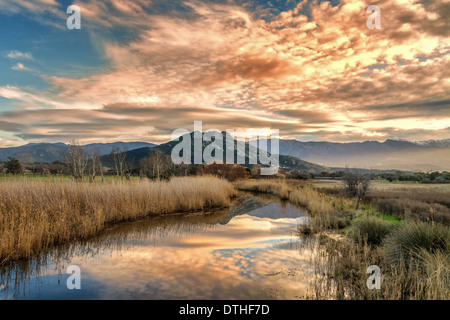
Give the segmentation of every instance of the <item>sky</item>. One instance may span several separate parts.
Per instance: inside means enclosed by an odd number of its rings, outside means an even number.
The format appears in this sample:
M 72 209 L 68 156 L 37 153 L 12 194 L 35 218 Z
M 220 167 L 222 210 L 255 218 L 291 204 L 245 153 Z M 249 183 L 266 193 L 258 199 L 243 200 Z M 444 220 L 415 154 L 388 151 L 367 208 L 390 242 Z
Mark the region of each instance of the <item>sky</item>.
M 193 130 L 194 121 L 202 121 L 204 130 L 264 128 L 279 129 L 281 138 L 305 141 L 326 141 L 341 142 L 395 139 L 415 141 L 450 138 L 450 0 L 411 1 L 407 0 L 340 1 L 300 0 L 193 0 L 106 0 L 102 1 L 0 0 L 0 148 L 40 142 L 69 142 L 75 139 L 84 143 L 126 141 L 167 142 L 175 129 Z M 66 23 L 71 14 L 65 11 L 72 4 L 81 8 L 81 29 L 68 29 Z M 379 6 L 381 14 L 381 29 L 369 29 L 366 22 L 372 14 L 366 11 L 369 5 Z

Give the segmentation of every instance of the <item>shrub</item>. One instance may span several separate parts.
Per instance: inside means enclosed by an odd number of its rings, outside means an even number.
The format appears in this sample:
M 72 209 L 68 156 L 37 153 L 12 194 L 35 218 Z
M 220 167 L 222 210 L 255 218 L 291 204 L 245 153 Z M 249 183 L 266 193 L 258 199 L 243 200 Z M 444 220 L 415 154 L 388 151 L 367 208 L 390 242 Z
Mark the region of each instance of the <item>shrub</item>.
M 7 168 L 8 172 L 14 175 L 19 174 L 23 172 L 23 168 L 22 165 L 19 160 L 16 159 L 11 157 L 8 157 L 8 161 L 5 162 L 5 167 Z
M 393 224 L 387 222 L 375 217 L 365 217 L 355 223 L 356 230 L 353 234 L 355 241 L 367 241 L 368 245 L 375 246 L 380 245 L 385 238 L 394 228 Z

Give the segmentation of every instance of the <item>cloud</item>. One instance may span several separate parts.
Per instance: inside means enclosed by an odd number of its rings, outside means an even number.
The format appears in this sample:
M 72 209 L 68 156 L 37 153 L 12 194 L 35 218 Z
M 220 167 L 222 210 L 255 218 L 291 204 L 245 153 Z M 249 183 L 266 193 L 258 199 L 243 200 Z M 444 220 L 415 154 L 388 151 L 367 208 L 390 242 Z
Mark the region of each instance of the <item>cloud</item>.
M 22 131 L 24 127 L 22 124 L 9 122 L 5 121 L 0 121 L 0 130 L 2 131 L 17 132 L 21 132 L 21 129 Z
M 13 59 L 30 60 L 33 60 L 33 57 L 31 53 L 29 52 L 12 51 L 7 54 L 7 55 L 8 58 Z
M 31 71 L 31 69 L 27 67 L 23 64 L 22 63 L 18 63 L 12 67 L 12 70 L 19 71 Z
M 19 108 L 23 110 L 22 106 L 26 106 L 25 110 L 41 109 L 62 108 L 74 108 L 74 106 L 67 103 L 59 102 L 53 97 L 47 93 L 44 93 L 34 89 L 27 88 L 23 88 L 15 86 L 8 85 L 6 86 L 0 86 L 0 97 L 2 97 L 14 101 L 19 101 L 21 102 L 14 105 L 21 107 Z M 21 67 L 17 67 L 19 71 L 22 70 Z M 22 65 L 23 69 L 25 67 Z
M 424 2 L 380 0 L 375 3 L 381 8 L 382 30 L 369 30 L 366 26 L 366 2 L 357 0 L 343 0 L 337 5 L 304 1 L 282 10 L 259 7 L 251 11 L 249 6 L 231 1 L 216 3 L 201 1 L 180 2 L 111 0 L 99 2 L 73 2 L 82 8 L 82 20 L 109 64 L 97 73 L 75 78 L 50 75 L 41 76 L 52 88 L 44 92 L 34 92 L 24 88 L 3 88 L 3 97 L 9 96 L 40 108 L 66 109 L 89 115 L 82 123 L 53 118 L 52 133 L 61 137 L 64 133 L 81 135 L 83 131 L 92 139 L 110 138 L 131 132 L 136 136 L 136 128 L 143 129 L 139 137 L 151 135 L 155 142 L 166 139 L 174 129 L 191 127 L 194 120 L 202 120 L 206 125 L 220 130 L 245 127 L 271 127 L 279 130 L 284 138 L 324 138 L 334 141 L 345 139 L 383 139 L 394 133 L 382 130 L 393 125 L 413 137 L 411 125 L 428 130 L 423 136 L 430 136 L 433 129 L 446 127 L 444 121 L 449 118 L 450 84 L 450 29 L 448 1 L 438 0 Z M 8 7 L 11 13 L 18 8 L 30 10 L 35 7 L 24 0 Z M 24 132 L 24 137 L 45 139 L 45 133 Z M 54 1 L 48 1 L 52 10 L 59 8 Z M 44 125 L 30 119 L 30 127 Z M 127 37 L 113 37 L 117 33 L 131 35 Z M 97 125 L 99 130 L 90 130 Z M 37 117 L 40 113 L 29 113 Z
M 0 12 L 4 15 L 22 15 L 31 20 L 36 21 L 45 25 L 60 29 L 66 28 L 66 24 L 62 23 L 67 17 L 65 10 L 60 3 L 55 0 L 18 0 L 14 1 L 4 0 L 0 0 Z

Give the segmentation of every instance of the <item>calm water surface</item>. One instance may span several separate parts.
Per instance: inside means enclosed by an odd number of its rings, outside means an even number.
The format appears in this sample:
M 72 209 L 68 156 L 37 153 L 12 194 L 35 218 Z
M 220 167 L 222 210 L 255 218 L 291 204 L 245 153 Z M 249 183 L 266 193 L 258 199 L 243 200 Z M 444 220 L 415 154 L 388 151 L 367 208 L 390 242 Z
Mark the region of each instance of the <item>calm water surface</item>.
M 237 201 L 232 208 L 199 214 L 168 216 L 114 226 L 88 242 L 61 247 L 26 264 L 15 264 L 1 270 L 0 299 L 228 299 L 298 299 L 304 294 L 308 284 L 309 254 L 295 233 L 296 226 L 308 219 L 306 210 L 272 198 L 243 194 L 244 198 Z M 66 272 L 69 265 L 78 265 L 81 270 L 81 290 L 68 290 L 66 283 L 69 276 Z

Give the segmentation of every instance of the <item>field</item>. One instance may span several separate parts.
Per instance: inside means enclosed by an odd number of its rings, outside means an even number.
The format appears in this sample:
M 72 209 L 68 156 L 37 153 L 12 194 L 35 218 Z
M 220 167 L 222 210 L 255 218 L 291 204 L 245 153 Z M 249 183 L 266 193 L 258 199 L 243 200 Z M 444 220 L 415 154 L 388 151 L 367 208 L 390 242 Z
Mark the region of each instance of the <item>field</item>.
M 386 180 L 371 180 L 372 189 L 378 191 L 383 190 L 387 191 L 389 190 L 408 189 L 415 190 L 413 189 L 436 190 L 446 190 L 450 191 L 450 184 L 446 183 L 437 184 L 429 183 L 425 184 L 413 182 L 400 182 L 398 181 L 394 182 L 390 182 Z M 337 180 L 327 179 L 309 179 L 308 183 L 317 188 L 332 188 L 339 189 L 342 185 L 341 181 Z
M 230 198 L 236 194 L 233 186 L 227 181 L 209 176 L 193 177 L 174 178 L 169 181 L 155 181 L 143 180 L 123 181 L 111 179 L 103 183 L 73 182 L 65 178 L 31 178 L 25 177 L 13 178 L 9 177 L 0 179 L 0 265 L 7 261 L 28 258 L 35 254 L 48 249 L 58 244 L 66 243 L 73 240 L 88 238 L 106 228 L 109 224 L 139 219 L 154 215 L 203 210 L 207 208 L 228 206 Z
M 433 221 L 442 223 L 448 226 L 450 225 L 450 184 L 431 184 L 409 183 L 392 183 L 385 181 L 376 180 L 371 182 L 371 188 L 369 194 L 363 199 L 367 209 L 371 208 L 387 215 L 393 216 L 400 219 L 407 219 L 425 221 Z M 329 194 L 339 195 L 342 190 L 342 184 L 332 180 L 325 180 L 323 181 L 315 181 L 311 184 L 317 189 Z

